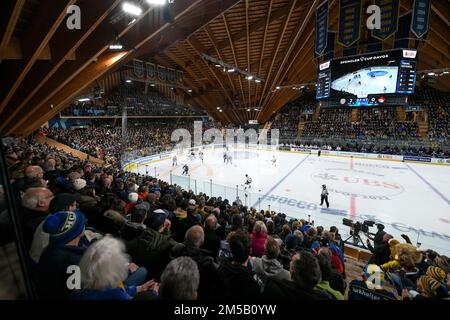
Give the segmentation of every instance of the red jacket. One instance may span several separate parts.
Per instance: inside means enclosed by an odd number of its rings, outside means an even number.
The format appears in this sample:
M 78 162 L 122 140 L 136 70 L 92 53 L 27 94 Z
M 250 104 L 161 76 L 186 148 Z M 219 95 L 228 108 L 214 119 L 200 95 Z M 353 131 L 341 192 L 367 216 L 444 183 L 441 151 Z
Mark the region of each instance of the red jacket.
M 253 231 L 250 235 L 251 241 L 251 256 L 256 257 L 262 257 L 264 254 L 264 246 L 267 239 L 267 234 L 265 233 L 261 233 L 257 234 Z

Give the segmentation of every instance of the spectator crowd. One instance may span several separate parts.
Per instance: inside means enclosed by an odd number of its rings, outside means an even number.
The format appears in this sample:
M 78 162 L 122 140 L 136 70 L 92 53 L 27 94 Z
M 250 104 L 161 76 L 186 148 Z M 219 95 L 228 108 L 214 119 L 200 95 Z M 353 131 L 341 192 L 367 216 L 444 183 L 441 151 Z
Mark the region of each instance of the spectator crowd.
M 432 251 L 419 251 L 405 235 L 402 239 L 393 239 L 380 224 L 373 239 L 367 243 L 373 255 L 357 279 L 348 279 L 343 243 L 338 230 L 335 226 L 325 228 L 304 220 L 291 219 L 284 214 L 245 207 L 240 201 L 194 193 L 150 176 L 123 172 L 115 162 L 109 167 L 92 164 L 45 145 L 29 140 L 13 142 L 6 147 L 6 157 L 14 195 L 20 205 L 20 222 L 27 251 L 27 262 L 39 299 L 72 300 L 184 300 L 215 301 L 340 300 L 440 300 L 449 298 L 449 258 Z M 67 287 L 68 269 L 78 265 L 81 273 L 80 288 Z M 14 240 L 11 228 L 1 222 L 1 244 Z M 95 136 L 90 136 L 93 145 L 103 145 Z

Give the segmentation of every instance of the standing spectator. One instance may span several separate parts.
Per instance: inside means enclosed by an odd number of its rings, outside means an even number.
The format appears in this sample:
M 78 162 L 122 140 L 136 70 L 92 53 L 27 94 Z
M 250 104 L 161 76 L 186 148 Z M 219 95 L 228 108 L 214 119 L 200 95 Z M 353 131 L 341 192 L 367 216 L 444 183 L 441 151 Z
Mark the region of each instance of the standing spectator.
M 383 240 L 380 244 L 380 245 L 374 248 L 371 244 L 369 239 L 367 239 L 367 245 L 372 254 L 372 256 L 369 261 L 368 263 L 371 264 L 375 264 L 379 266 L 380 266 L 389 261 L 390 261 L 390 256 L 391 252 L 389 242 L 389 240 L 393 238 L 393 236 L 389 234 L 384 234 L 383 239 Z

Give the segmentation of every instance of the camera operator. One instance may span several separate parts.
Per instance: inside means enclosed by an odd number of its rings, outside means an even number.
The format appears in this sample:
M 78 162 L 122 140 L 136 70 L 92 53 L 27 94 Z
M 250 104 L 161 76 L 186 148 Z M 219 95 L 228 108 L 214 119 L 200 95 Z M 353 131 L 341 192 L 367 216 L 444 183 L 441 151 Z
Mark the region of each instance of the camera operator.
M 383 238 L 386 233 L 384 230 L 384 225 L 380 224 L 377 224 L 377 228 L 378 230 L 373 238 L 368 235 L 366 237 L 374 242 L 374 246 L 375 248 L 383 244 Z
M 374 248 L 371 244 L 369 239 L 366 241 L 368 248 L 371 252 L 372 256 L 369 261 L 368 264 L 375 264 L 379 266 L 389 261 L 390 259 L 390 251 L 389 240 L 393 238 L 393 236 L 387 233 L 383 235 L 382 241 L 379 245 Z

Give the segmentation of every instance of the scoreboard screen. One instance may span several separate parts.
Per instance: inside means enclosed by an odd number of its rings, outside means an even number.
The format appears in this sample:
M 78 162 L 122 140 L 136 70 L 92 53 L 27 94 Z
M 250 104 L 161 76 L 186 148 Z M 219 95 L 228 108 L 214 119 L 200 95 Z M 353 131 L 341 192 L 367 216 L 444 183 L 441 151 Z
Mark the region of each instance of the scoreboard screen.
M 397 104 L 405 99 L 399 99 L 399 95 L 413 94 L 414 90 L 416 77 L 416 50 L 406 50 L 400 49 L 396 50 L 353 56 L 336 59 L 323 63 L 319 65 L 316 89 L 316 98 L 320 100 L 323 99 L 328 99 L 328 106 L 373 106 Z

